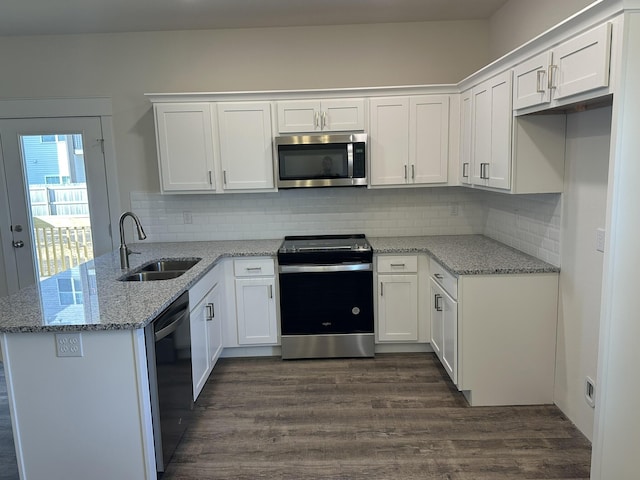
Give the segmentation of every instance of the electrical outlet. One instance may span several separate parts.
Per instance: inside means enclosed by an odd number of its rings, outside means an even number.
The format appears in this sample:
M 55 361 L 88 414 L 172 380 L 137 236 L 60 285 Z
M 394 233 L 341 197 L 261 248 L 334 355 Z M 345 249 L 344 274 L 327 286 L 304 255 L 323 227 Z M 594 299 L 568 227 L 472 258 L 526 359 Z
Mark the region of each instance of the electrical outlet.
M 83 351 L 82 338 L 80 332 L 73 333 L 55 334 L 56 350 L 57 357 L 83 357 Z
M 591 378 L 587 376 L 585 380 L 585 399 L 588 404 L 593 408 L 595 407 L 595 382 Z
M 452 203 L 451 206 L 450 215 L 453 216 L 457 216 L 459 212 L 459 210 L 458 203 Z
M 596 250 L 602 252 L 604 252 L 605 248 L 605 230 L 602 228 L 597 228 L 596 231 Z
M 193 222 L 192 213 L 188 211 L 184 211 L 183 214 L 183 223 L 186 224 L 192 224 Z

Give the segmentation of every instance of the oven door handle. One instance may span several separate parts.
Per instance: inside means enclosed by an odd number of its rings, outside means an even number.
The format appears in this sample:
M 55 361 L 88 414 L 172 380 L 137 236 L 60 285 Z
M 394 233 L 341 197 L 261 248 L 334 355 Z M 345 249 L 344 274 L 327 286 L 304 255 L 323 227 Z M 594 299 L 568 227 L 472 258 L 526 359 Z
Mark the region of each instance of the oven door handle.
M 283 265 L 279 266 L 279 273 L 287 274 L 290 273 L 320 273 L 343 272 L 372 271 L 372 263 L 358 263 L 356 264 L 346 264 L 324 265 Z

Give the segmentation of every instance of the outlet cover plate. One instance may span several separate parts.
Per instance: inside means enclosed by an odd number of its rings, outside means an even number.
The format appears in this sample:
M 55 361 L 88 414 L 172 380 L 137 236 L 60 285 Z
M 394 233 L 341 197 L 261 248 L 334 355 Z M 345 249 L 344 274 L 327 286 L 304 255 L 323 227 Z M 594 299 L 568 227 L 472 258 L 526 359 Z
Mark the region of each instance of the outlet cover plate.
M 79 332 L 75 332 L 73 333 L 65 333 L 55 334 L 56 350 L 56 355 L 59 357 L 83 357 L 83 347 L 81 333 Z

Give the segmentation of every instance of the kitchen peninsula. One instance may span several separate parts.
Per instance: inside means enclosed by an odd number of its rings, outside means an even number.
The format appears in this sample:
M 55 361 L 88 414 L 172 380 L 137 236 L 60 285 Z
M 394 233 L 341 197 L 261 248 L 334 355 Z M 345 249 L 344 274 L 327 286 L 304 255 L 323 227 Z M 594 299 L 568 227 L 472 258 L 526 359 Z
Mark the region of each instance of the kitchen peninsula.
M 16 447 L 21 478 L 69 478 L 70 468 L 76 478 L 156 478 L 144 337 L 144 327 L 183 292 L 192 288 L 213 268 L 233 257 L 274 257 L 282 240 L 272 240 L 165 243 L 141 243 L 134 246 L 142 253 L 131 258 L 133 268 L 159 258 L 202 258 L 197 264 L 177 279 L 150 282 L 123 282 L 118 280 L 124 273 L 120 268 L 117 251 L 104 255 L 71 270 L 79 302 L 63 310 L 59 309 L 58 281 L 64 273 L 0 300 L 0 329 Z M 455 277 L 533 278 L 552 276 L 551 289 L 557 291 L 557 268 L 481 235 L 459 236 L 370 238 L 375 254 L 427 254 Z M 56 355 L 56 334 L 75 331 L 82 333 L 82 357 L 61 357 Z

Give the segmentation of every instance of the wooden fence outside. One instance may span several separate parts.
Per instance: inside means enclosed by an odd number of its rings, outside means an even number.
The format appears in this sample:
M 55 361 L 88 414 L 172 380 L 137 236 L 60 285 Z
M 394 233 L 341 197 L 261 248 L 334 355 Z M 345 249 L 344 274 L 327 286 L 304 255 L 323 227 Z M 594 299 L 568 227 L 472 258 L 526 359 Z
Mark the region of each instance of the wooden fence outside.
M 34 217 L 34 240 L 40 278 L 48 277 L 78 265 L 93 258 L 93 249 L 89 216 L 70 216 L 56 215 L 54 216 L 42 216 Z

